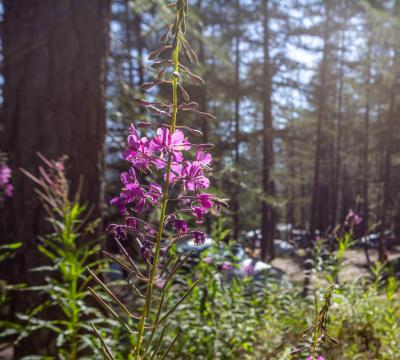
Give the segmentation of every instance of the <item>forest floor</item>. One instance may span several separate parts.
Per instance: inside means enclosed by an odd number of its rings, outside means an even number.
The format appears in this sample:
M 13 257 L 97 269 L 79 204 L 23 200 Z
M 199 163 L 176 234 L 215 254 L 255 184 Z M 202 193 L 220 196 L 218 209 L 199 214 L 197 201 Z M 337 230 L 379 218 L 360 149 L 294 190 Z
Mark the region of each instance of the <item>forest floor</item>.
M 345 251 L 344 262 L 339 275 L 343 281 L 352 280 L 359 277 L 367 276 L 370 274 L 367 267 L 367 262 L 364 250 L 362 249 L 353 249 Z M 274 266 L 284 271 L 287 275 L 290 281 L 297 283 L 303 282 L 304 276 L 301 257 L 295 256 L 297 257 L 279 257 L 274 259 L 271 263 Z M 389 261 L 400 257 L 400 246 L 392 248 L 389 252 Z M 378 261 L 378 253 L 377 249 L 370 249 L 368 250 L 371 263 Z

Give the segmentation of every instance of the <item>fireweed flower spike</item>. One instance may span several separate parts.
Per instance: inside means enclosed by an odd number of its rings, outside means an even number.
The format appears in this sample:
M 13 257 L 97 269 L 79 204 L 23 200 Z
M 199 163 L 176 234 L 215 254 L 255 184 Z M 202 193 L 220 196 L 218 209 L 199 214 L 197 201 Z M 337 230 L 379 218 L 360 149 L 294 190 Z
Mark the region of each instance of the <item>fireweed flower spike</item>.
M 163 300 L 170 280 L 187 258 L 170 254 L 168 250 L 179 241 L 192 238 L 195 245 L 205 244 L 206 236 L 204 232 L 190 229 L 187 221 L 179 217 L 185 213 L 197 223 L 201 223 L 204 216 L 214 208 L 218 210 L 223 200 L 216 199 L 213 194 L 201 192 L 210 186 L 208 174 L 211 169 L 212 155 L 205 150 L 212 148 L 212 144 L 194 144 L 189 141 L 189 136 L 202 135 L 200 131 L 177 125 L 179 111 L 190 112 L 203 118 L 214 119 L 212 115 L 197 110 L 198 105 L 190 101 L 189 96 L 183 86 L 184 77 L 196 85 L 204 84 L 203 80 L 190 72 L 188 68 L 179 63 L 179 56 L 182 51 L 191 62 L 197 62 L 197 57 L 185 38 L 186 20 L 188 8 L 188 0 L 178 0 L 169 6 L 175 9 L 175 22 L 169 25 L 163 39 L 164 44 L 170 39 L 172 43 L 164 45 L 150 55 L 149 59 L 157 63 L 156 69 L 161 67 L 157 82 L 144 83 L 141 88 L 144 92 L 158 84 L 170 84 L 172 91 L 172 103 L 167 103 L 136 100 L 137 105 L 144 107 L 159 118 L 165 118 L 165 123 L 160 120 L 156 123 L 139 123 L 138 126 L 131 125 L 123 158 L 130 163 L 130 170 L 121 174 L 121 193 L 111 200 L 111 204 L 116 206 L 125 218 L 124 224 L 110 224 L 107 230 L 113 236 L 121 251 L 132 266 L 130 277 L 130 283 L 134 274 L 139 282 L 145 282 L 146 288 L 144 294 L 137 292 L 144 301 L 143 307 L 133 326 L 123 323 L 134 336 L 135 347 L 133 351 L 135 360 L 147 358 L 165 358 L 172 345 L 167 347 L 166 353 L 157 353 L 162 339 L 157 339 L 157 346 L 152 343 L 156 330 L 160 325 L 190 293 L 198 282 L 194 283 L 172 309 L 163 309 Z M 139 245 L 141 257 L 148 269 L 139 271 L 139 267 L 124 248 L 123 243 L 131 234 Z M 160 208 L 160 215 L 157 224 L 153 225 L 140 219 L 140 213 L 156 206 Z M 139 182 L 139 174 L 154 175 L 163 180 L 159 183 L 144 184 Z M 174 204 L 179 207 L 172 212 L 167 213 L 170 190 L 174 186 Z M 103 348 L 107 358 L 114 358 L 108 348 Z M 150 312 L 156 312 L 155 320 L 151 324 Z M 113 293 L 105 284 L 101 284 L 108 294 Z M 115 293 L 113 299 L 120 304 Z M 151 346 L 156 348 L 150 356 Z M 145 134 L 143 132 L 150 127 L 151 131 Z M 100 343 L 104 346 L 104 340 L 100 337 Z M 126 262 L 120 265 L 126 269 Z M 119 305 L 125 311 L 127 307 Z M 168 265 L 172 266 L 169 274 Z M 128 317 L 133 318 L 128 311 Z

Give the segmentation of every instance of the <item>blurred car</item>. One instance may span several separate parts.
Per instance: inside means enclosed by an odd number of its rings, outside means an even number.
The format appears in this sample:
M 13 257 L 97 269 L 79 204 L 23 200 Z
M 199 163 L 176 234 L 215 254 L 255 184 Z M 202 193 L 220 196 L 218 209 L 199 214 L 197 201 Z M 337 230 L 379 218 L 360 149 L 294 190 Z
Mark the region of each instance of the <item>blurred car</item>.
M 375 249 L 379 247 L 379 241 L 381 234 L 382 233 L 377 232 L 375 233 L 371 233 L 358 239 L 357 244 L 360 246 L 364 247 L 366 246 L 370 248 L 375 248 Z M 398 243 L 396 238 L 395 240 L 391 230 L 384 230 L 385 245 L 388 247 L 394 246 Z
M 279 257 L 289 257 L 295 255 L 295 246 L 289 242 L 285 240 L 278 239 L 274 239 L 274 243 L 275 255 Z M 259 248 L 261 245 L 262 235 L 260 229 L 255 229 L 257 230 L 252 230 L 244 233 L 245 242 L 249 244 L 254 248 Z M 291 231 L 291 227 L 286 224 L 277 224 L 281 226 L 279 226 L 278 232 L 282 233 L 283 237 L 287 238 L 287 232 Z
M 200 255 L 204 255 L 203 259 L 208 263 L 213 263 L 217 265 L 221 271 L 227 272 L 228 278 L 239 277 L 241 278 L 250 277 L 261 286 L 261 283 L 268 281 L 281 284 L 287 287 L 291 286 L 285 272 L 265 262 L 249 257 L 246 253 L 244 249 L 240 244 L 236 244 L 229 248 L 226 244 L 216 244 L 214 240 L 210 238 L 206 238 L 205 244 L 195 246 L 192 239 L 186 240 L 177 245 L 177 250 L 183 252 L 193 251 L 193 253 L 188 260 L 187 264 L 184 268 L 188 270 L 192 266 L 198 263 L 200 259 Z

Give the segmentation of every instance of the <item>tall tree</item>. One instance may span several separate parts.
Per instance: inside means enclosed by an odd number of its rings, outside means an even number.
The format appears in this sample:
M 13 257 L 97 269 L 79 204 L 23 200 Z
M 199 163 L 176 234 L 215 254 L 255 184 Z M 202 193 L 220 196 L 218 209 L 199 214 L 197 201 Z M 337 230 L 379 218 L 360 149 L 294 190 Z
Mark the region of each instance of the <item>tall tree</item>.
M 240 21 L 240 0 L 236 0 L 236 6 L 235 37 L 234 42 L 235 64 L 235 78 L 234 83 L 236 91 L 235 90 L 234 113 L 234 155 L 236 171 L 239 176 L 240 157 L 240 108 L 241 93 L 240 92 L 240 56 L 241 58 L 240 49 L 241 36 Z M 239 191 L 239 185 L 240 181 L 237 175 L 236 179 L 234 195 L 232 199 L 233 225 L 233 238 L 237 240 L 239 236 L 239 223 L 240 219 L 239 212 L 240 210 L 238 197 Z
M 269 13 L 269 0 L 262 0 L 261 8 L 263 23 L 263 71 L 262 75 L 263 81 L 263 129 L 262 133 L 263 149 L 262 172 L 262 210 L 261 227 L 262 233 L 261 256 L 264 261 L 268 256 L 271 260 L 275 257 L 273 240 L 274 234 L 274 215 L 271 207 L 266 198 L 268 196 L 272 196 L 274 188 L 273 181 L 271 177 L 271 173 L 273 165 L 273 142 L 272 133 L 273 129 L 272 118 L 272 103 L 271 99 L 272 91 L 272 75 L 270 57 L 270 33 L 269 24 L 270 20 Z
M 36 171 L 37 151 L 52 159 L 65 154 L 69 157 L 67 172 L 73 191 L 78 189 L 80 176 L 84 176 L 84 185 L 81 192 L 81 199 L 94 207 L 94 216 L 99 216 L 102 202 L 103 154 L 105 131 L 105 106 L 104 97 L 106 58 L 108 43 L 108 26 L 110 10 L 110 0 L 79 1 L 75 0 L 60 1 L 4 0 L 3 40 L 4 52 L 4 101 L 5 149 L 8 153 L 14 172 L 15 195 L 6 211 L 1 231 L 1 242 L 12 240 L 22 241 L 25 245 L 6 275 L 10 281 L 30 281 L 32 276 L 28 269 L 34 267 L 40 260 L 34 250 L 37 236 L 42 230 L 40 207 L 33 191 L 34 184 L 17 170 L 22 167 L 32 173 Z
M 330 28 L 329 24 L 330 20 L 330 5 L 327 0 L 324 7 L 325 15 L 323 35 L 323 54 L 320 66 L 320 83 L 318 96 L 317 123 L 316 137 L 314 174 L 313 183 L 312 197 L 311 212 L 310 227 L 312 231 L 321 228 L 322 221 L 321 221 L 323 214 L 320 210 L 320 204 L 327 200 L 323 198 L 321 182 L 321 167 L 324 136 L 324 125 L 326 117 L 326 109 L 327 105 L 326 103 L 328 62 L 328 55 L 329 49 L 328 45 L 330 33 Z

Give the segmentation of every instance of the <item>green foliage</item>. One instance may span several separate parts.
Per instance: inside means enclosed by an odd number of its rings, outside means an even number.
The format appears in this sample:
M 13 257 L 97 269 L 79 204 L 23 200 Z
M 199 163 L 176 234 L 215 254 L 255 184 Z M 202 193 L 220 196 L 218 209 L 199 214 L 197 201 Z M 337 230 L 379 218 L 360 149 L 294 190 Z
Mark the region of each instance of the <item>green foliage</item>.
M 323 283 L 331 276 L 330 269 L 319 272 L 314 283 L 316 300 L 300 296 L 301 288 L 296 285 L 292 287 L 282 287 L 271 279 L 266 281 L 264 291 L 252 291 L 255 285 L 251 277 L 229 280 L 224 272 L 218 270 L 217 265 L 203 260 L 211 253 L 202 255 L 203 259 L 191 272 L 180 274 L 182 283 L 199 277 L 200 285 L 167 323 L 170 329 L 174 329 L 178 335 L 171 357 L 189 359 L 304 359 L 311 354 L 310 344 L 318 345 L 314 352 L 315 357 L 321 355 L 328 359 L 395 359 L 398 352 L 400 313 L 399 304 L 399 282 L 391 276 L 384 284 L 382 276 L 377 279 L 365 279 L 352 282 L 343 282 L 332 294 L 332 286 L 325 291 Z M 172 303 L 181 291 L 177 283 L 165 302 Z M 171 331 L 166 337 L 171 338 L 176 334 Z M 296 348 L 303 351 L 295 352 Z
M 94 354 L 98 353 L 94 336 L 88 322 L 106 324 L 98 308 L 92 306 L 89 301 L 90 293 L 87 288 L 88 280 L 85 266 L 88 265 L 97 269 L 105 263 L 97 258 L 100 248 L 99 243 L 93 240 L 98 221 L 87 221 L 90 214 L 85 206 L 80 204 L 78 194 L 73 200 L 69 200 L 69 189 L 62 162 L 51 162 L 45 159 L 47 170 L 41 169 L 42 177 L 37 179 L 31 174 L 25 173 L 39 185 L 37 192 L 48 214 L 48 222 L 51 226 L 52 232 L 39 239 L 38 249 L 48 261 L 46 265 L 29 270 L 40 274 L 43 281 L 40 285 L 23 288 L 17 296 L 30 296 L 30 292 L 40 300 L 39 304 L 23 314 L 17 314 L 17 322 L 1 322 L 2 337 L 14 337 L 14 344 L 18 345 L 23 339 L 29 336 L 35 336 L 36 331 L 46 329 L 56 335 L 56 340 L 54 346 L 47 355 L 57 355 L 56 359 L 83 359 L 85 354 Z

